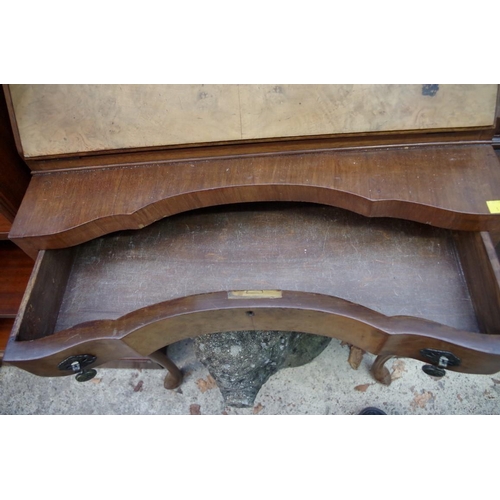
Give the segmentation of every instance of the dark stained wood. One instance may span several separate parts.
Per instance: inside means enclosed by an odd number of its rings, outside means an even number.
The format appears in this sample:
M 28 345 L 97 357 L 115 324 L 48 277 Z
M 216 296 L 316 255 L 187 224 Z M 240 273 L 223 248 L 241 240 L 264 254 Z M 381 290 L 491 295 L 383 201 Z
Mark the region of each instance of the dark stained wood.
M 456 235 L 458 252 L 467 281 L 481 331 L 491 334 L 500 334 L 500 264 L 493 243 L 489 234 L 485 232 L 464 232 Z
M 11 222 L 4 216 L 0 213 L 0 240 L 8 239 L 8 233 L 10 232 L 11 226 Z
M 9 241 L 0 241 L 0 318 L 14 318 L 17 313 L 34 264 L 33 260 L 29 257 L 19 248 Z
M 167 356 L 164 351 L 164 348 L 154 352 L 149 355 L 149 358 L 167 370 L 167 374 L 164 380 L 164 387 L 169 390 L 177 388 L 182 382 L 183 378 L 182 372 L 179 369 Z
M 41 251 L 37 258 L 20 307 L 20 313 L 16 319 L 16 328 L 22 328 L 24 340 L 31 340 L 49 335 L 53 333 L 62 299 L 64 295 L 66 282 L 70 272 L 73 261 L 74 253 L 71 249 L 66 249 L 47 253 Z
M 95 354 L 98 358 L 95 366 L 134 351 L 141 355 L 148 355 L 169 344 L 191 337 L 220 331 L 241 330 L 279 330 L 296 331 L 338 338 L 373 354 L 396 355 L 427 361 L 420 354 L 420 349 L 427 348 L 451 351 L 462 360 L 462 364 L 450 370 L 468 373 L 491 374 L 500 371 L 500 336 L 465 332 L 422 319 L 407 317 L 389 317 L 339 298 L 301 292 L 283 291 L 282 299 L 229 299 L 227 292 L 217 292 L 181 298 L 147 307 L 116 320 L 102 320 L 85 323 L 33 342 L 20 342 L 11 337 L 3 360 L 38 375 L 51 376 L 68 375 L 58 370 L 57 365 L 69 355 L 81 353 Z
M 340 152 L 281 155 L 263 157 L 200 161 L 174 164 L 151 164 L 116 168 L 37 175 L 32 180 L 9 237 L 33 257 L 39 249 L 51 249 L 73 246 L 121 229 L 140 229 L 163 217 L 201 207 L 258 201 L 306 201 L 345 208 L 369 217 L 391 217 L 412 220 L 440 227 L 467 231 L 496 230 L 500 227 L 500 214 L 490 214 L 486 201 L 500 199 L 500 164 L 491 145 L 381 149 Z
M 14 323 L 14 319 L 6 318 L 0 318 L 0 366 L 2 361 L 5 351 L 8 339 L 10 335 Z
M 391 375 L 385 364 L 388 360 L 394 357 L 394 356 L 390 354 L 388 355 L 378 355 L 373 364 L 371 368 L 371 372 L 374 378 L 379 382 L 384 385 L 390 385 L 392 381 Z
M 470 373 L 495 373 L 500 370 L 500 336 L 480 333 L 473 306 L 456 252 L 453 232 L 416 223 L 390 219 L 370 219 L 333 207 L 298 204 L 258 204 L 209 209 L 178 215 L 158 222 L 140 231 L 127 231 L 102 237 L 73 249 L 41 252 L 6 351 L 5 361 L 37 374 L 50 376 L 65 375 L 57 369 L 57 364 L 69 355 L 86 353 L 98 356 L 97 366 L 122 358 L 144 359 L 169 344 L 202 334 L 236 330 L 275 330 L 296 331 L 334 337 L 365 351 L 381 356 L 373 372 L 378 379 L 385 379 L 384 362 L 392 356 L 410 357 L 424 361 L 419 349 L 431 348 L 451 351 L 462 359 L 461 365 L 450 369 Z M 236 290 L 280 290 L 281 294 L 250 294 L 251 298 L 230 293 Z M 64 289 L 63 297 L 55 296 L 55 289 Z M 66 261 L 65 270 L 52 275 Z M 40 283 L 49 283 L 49 292 Z
M 410 222 L 390 219 L 368 219 L 353 213 L 331 207 L 306 204 L 279 204 L 270 203 L 220 207 L 182 214 L 162 220 L 139 231 L 129 231 L 108 235 L 76 247 L 74 265 L 65 285 L 66 289 L 59 311 L 56 330 L 66 329 L 79 323 L 99 319 L 115 319 L 142 307 L 184 296 L 223 290 L 257 290 L 261 289 L 298 290 L 337 296 L 379 311 L 387 315 L 403 315 L 418 316 L 461 329 L 478 330 L 468 292 L 457 258 L 452 234 L 445 230 Z
M 26 163 L 33 172 L 49 172 L 74 169 L 87 169 L 160 162 L 164 163 L 205 159 L 226 159 L 244 156 L 263 156 L 287 153 L 330 152 L 339 150 L 382 149 L 398 147 L 407 147 L 476 144 L 490 144 L 493 136 L 492 128 L 448 131 L 436 130 L 428 130 L 424 132 L 420 130 L 388 133 L 346 134 L 332 137 L 296 138 L 292 140 L 266 140 L 226 144 L 216 143 L 199 145 L 146 148 L 139 151 L 123 150 L 111 150 L 84 154 L 74 157 L 63 156 L 51 158 L 27 159 Z
M 500 150 L 500 86 L 499 84 L 499 89 L 497 94 L 497 98 L 496 115 L 495 122 L 494 135 L 492 139 L 492 144 L 493 146 L 497 151 Z
M 2 87 L 0 85 L 0 212 L 7 220 L 12 222 L 20 205 L 30 179 L 29 169 L 19 155 L 17 151 L 11 126 L 5 98 Z

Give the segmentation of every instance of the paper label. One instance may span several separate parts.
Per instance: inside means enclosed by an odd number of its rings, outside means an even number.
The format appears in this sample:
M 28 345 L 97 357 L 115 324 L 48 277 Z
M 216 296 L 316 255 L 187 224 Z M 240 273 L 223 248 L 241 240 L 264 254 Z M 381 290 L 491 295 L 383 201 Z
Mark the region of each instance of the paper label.
M 228 292 L 228 299 L 247 299 L 249 298 L 254 299 L 271 299 L 282 298 L 282 294 L 281 290 L 246 290 L 242 291 L 232 291 Z
M 500 214 L 500 200 L 492 200 L 486 202 L 490 213 L 495 214 Z

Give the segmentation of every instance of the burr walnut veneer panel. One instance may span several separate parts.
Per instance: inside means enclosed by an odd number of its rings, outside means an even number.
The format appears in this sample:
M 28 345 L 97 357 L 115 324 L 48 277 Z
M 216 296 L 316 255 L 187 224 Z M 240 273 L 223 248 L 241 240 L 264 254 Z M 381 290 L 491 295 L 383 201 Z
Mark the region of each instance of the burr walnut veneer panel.
M 37 158 L 58 155 L 74 156 L 78 154 L 114 150 L 162 147 L 176 145 L 265 140 L 277 138 L 411 130 L 493 127 L 497 85 L 9 85 L 23 151 L 26 158 Z

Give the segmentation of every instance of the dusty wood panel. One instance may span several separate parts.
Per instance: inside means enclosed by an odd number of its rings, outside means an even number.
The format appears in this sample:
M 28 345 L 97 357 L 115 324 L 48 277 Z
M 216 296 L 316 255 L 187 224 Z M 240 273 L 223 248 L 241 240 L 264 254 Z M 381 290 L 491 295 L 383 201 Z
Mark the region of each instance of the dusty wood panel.
M 66 283 L 70 272 L 74 254 L 72 249 L 52 251 L 46 256 L 43 251 L 39 253 L 19 309 L 14 328 L 14 332 L 22 331 L 22 340 L 31 340 L 49 335 L 53 333 L 59 309 L 66 287 Z
M 9 241 L 0 242 L 0 317 L 7 317 L 14 318 L 18 310 L 34 264 L 33 260 L 29 257 L 19 248 Z
M 26 158 L 50 155 L 67 155 L 94 151 L 158 147 L 172 145 L 264 139 L 272 138 L 423 129 L 450 129 L 480 127 L 493 127 L 497 85 L 229 85 L 10 85 L 11 93 L 24 154 Z
M 395 217 L 458 230 L 495 230 L 500 225 L 500 214 L 491 214 L 486 201 L 500 200 L 500 164 L 492 147 L 485 145 L 469 145 L 316 153 L 201 161 L 172 164 L 157 164 L 37 175 L 33 177 L 9 236 L 30 255 L 35 255 L 39 249 L 60 248 L 79 244 L 107 233 L 123 229 L 139 229 L 163 217 L 201 207 L 253 201 L 306 201 L 341 207 L 371 217 Z
M 79 246 L 76 251 L 75 261 L 60 308 L 56 330 L 61 330 L 86 321 L 117 318 L 142 307 L 185 296 L 224 290 L 293 290 L 337 296 L 389 315 L 409 315 L 428 319 L 461 329 L 476 331 L 477 325 L 465 282 L 458 263 L 451 234 L 446 231 L 414 223 L 388 219 L 369 220 L 349 212 L 325 206 L 271 204 L 245 207 L 236 206 L 178 215 L 161 221 L 138 232 L 130 231 L 106 236 Z
M 456 234 L 457 247 L 467 281 L 481 331 L 491 334 L 500 334 L 500 264 L 491 237 L 485 232 L 479 233 L 472 232 Z

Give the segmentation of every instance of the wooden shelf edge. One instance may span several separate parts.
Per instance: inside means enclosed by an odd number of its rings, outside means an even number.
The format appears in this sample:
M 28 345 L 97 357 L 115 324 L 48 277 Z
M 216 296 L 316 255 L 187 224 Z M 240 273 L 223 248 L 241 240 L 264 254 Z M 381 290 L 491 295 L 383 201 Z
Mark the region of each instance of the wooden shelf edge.
M 133 351 L 137 357 L 144 357 L 174 342 L 205 334 L 236 330 L 283 330 L 322 335 L 342 340 L 373 354 L 403 356 L 425 361 L 419 350 L 426 348 L 448 350 L 464 360 L 460 366 L 450 369 L 468 373 L 495 373 L 500 371 L 500 336 L 466 332 L 423 319 L 399 316 L 389 317 L 362 306 L 336 297 L 304 292 L 282 291 L 282 298 L 248 299 L 232 299 L 228 292 L 216 292 L 185 297 L 142 308 L 115 320 L 100 320 L 84 323 L 39 339 L 27 342 L 16 340 L 20 332 L 14 331 L 9 341 L 4 361 L 41 376 L 60 376 L 69 374 L 58 370 L 58 364 L 70 355 L 87 353 L 98 357 L 95 366 L 126 357 Z M 19 328 L 20 320 L 13 329 Z
M 468 145 L 384 150 L 367 150 L 336 153 L 317 153 L 189 162 L 180 164 L 148 164 L 93 171 L 80 171 L 39 175 L 32 179 L 9 236 L 33 258 L 38 250 L 73 246 L 114 231 L 125 229 L 139 229 L 164 217 L 198 208 L 236 203 L 286 201 L 319 203 L 346 209 L 370 217 L 390 217 L 406 219 L 449 229 L 472 231 L 498 231 L 500 227 L 500 214 L 490 214 L 486 201 L 500 199 L 500 163 L 491 146 L 472 146 Z M 75 199 L 82 200 L 77 211 L 73 208 Z

